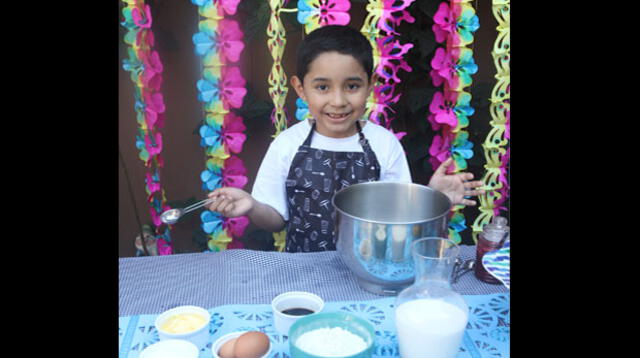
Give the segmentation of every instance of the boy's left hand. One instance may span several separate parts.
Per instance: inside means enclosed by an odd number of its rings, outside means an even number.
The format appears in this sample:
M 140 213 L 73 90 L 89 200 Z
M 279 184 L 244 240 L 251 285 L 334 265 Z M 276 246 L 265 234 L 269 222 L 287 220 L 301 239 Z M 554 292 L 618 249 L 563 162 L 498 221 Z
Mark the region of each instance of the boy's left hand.
M 429 182 L 429 186 L 447 195 L 454 205 L 463 204 L 461 205 L 472 206 L 476 205 L 475 201 L 466 199 L 463 197 L 484 194 L 485 190 L 475 190 L 473 189 L 484 185 L 483 181 L 468 181 L 473 179 L 473 174 L 468 172 L 452 174 L 446 174 L 448 167 L 453 164 L 453 158 L 450 157 L 440 165 L 434 173 Z

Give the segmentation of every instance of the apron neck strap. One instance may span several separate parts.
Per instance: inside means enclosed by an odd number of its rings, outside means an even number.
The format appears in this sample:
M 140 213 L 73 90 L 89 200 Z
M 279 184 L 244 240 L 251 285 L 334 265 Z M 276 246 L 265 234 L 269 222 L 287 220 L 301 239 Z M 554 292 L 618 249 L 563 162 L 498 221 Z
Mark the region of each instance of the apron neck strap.
M 362 126 L 361 128 L 360 120 L 356 120 L 356 127 L 358 132 L 360 144 L 364 146 L 364 143 L 368 143 L 367 142 L 362 131 Z M 311 121 L 313 122 L 311 129 L 308 135 L 303 144 L 303 145 L 308 146 L 312 145 L 311 144 L 311 139 L 316 127 L 316 122 L 315 120 Z

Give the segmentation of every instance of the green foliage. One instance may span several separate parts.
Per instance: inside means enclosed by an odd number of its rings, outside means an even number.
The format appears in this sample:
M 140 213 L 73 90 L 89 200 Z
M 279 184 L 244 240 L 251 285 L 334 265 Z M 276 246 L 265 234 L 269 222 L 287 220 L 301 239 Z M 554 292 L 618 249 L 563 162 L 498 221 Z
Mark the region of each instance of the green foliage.
M 255 94 L 253 88 L 250 83 L 247 83 L 246 88 L 247 88 L 247 92 L 243 99 L 243 103 L 242 107 L 234 110 L 237 115 L 242 117 L 245 121 L 262 120 L 266 117 L 268 118 L 274 106 L 271 101 L 260 100 Z
M 252 43 L 257 38 L 259 38 L 264 35 L 268 26 L 270 15 L 270 7 L 268 1 L 260 0 L 242 0 L 239 4 L 237 9 L 238 13 L 244 14 L 245 21 L 241 25 L 244 35 L 243 41 L 248 45 Z

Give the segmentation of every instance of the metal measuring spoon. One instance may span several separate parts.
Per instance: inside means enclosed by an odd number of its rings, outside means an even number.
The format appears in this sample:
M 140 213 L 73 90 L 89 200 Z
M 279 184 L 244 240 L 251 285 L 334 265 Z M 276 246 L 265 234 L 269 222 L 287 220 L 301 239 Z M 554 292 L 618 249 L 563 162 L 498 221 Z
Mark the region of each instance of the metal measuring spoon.
M 473 270 L 475 263 L 475 259 L 467 259 L 469 260 L 455 262 L 457 266 L 454 270 L 452 279 L 452 283 L 456 283 L 462 275 L 463 275 Z
M 214 198 L 208 198 L 201 201 L 191 205 L 184 208 L 176 208 L 170 209 L 162 213 L 160 217 L 161 221 L 166 224 L 170 225 L 174 224 L 185 214 L 189 212 L 212 203 L 217 199 Z

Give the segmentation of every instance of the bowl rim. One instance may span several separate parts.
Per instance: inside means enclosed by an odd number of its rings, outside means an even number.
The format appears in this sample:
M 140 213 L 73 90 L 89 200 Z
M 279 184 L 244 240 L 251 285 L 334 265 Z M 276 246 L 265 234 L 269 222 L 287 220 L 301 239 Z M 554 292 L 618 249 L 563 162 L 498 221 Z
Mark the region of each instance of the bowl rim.
M 251 331 L 244 330 L 246 331 L 237 331 L 231 332 L 221 336 L 212 343 L 211 347 L 211 351 L 213 358 L 220 358 L 218 354 L 217 355 L 217 350 L 222 347 L 222 345 L 231 339 L 236 338 L 243 334 Z M 269 348 L 267 352 L 259 358 L 268 357 L 272 350 L 272 344 L 268 334 L 261 332 L 266 335 L 269 339 Z M 261 331 L 256 331 L 259 332 Z
M 208 310 L 202 307 L 193 305 L 180 305 L 164 311 L 157 316 L 154 321 L 154 325 L 159 333 L 160 332 L 168 337 L 176 338 L 183 337 L 195 334 L 200 332 L 203 328 L 207 328 L 211 320 L 211 315 Z M 184 333 L 171 333 L 164 330 L 160 328 L 161 323 L 173 314 L 180 313 L 176 311 L 181 311 L 183 310 L 189 310 L 196 311 L 203 314 L 205 317 L 205 323 L 201 326 L 191 331 Z
M 165 345 L 174 345 L 176 344 L 181 345 L 195 354 L 193 357 L 198 357 L 200 352 L 197 346 L 193 343 L 187 340 L 181 339 L 164 339 L 166 340 L 161 340 L 154 343 L 148 346 L 140 352 L 140 356 L 143 357 L 143 355 L 152 354 L 151 351 L 157 349 L 158 346 Z
M 276 304 L 277 304 L 282 300 L 288 298 L 287 296 L 297 297 L 299 298 L 306 299 L 310 298 L 317 303 L 318 301 L 320 305 L 320 310 L 309 315 L 317 314 L 323 311 L 325 306 L 324 300 L 318 295 L 311 292 L 303 291 L 288 291 L 279 294 L 271 300 L 271 308 L 273 312 L 274 316 L 280 316 L 288 318 L 300 318 L 304 316 L 292 315 L 286 314 L 276 308 Z
M 435 221 L 447 216 L 453 208 L 453 204 L 450 198 L 442 192 L 425 185 L 414 183 L 390 181 L 373 181 L 367 182 L 357 183 L 341 189 L 336 192 L 332 197 L 331 202 L 336 211 L 345 216 L 359 221 L 377 224 L 394 225 L 400 225 L 419 224 L 427 222 Z M 446 200 L 448 204 L 448 210 L 439 215 L 427 219 L 410 221 L 378 221 L 359 217 L 346 212 L 337 206 L 335 201 L 337 196 L 345 191 L 354 190 L 353 188 L 364 186 L 365 185 L 373 186 L 378 185 L 399 185 L 416 187 L 422 190 L 432 191 Z

